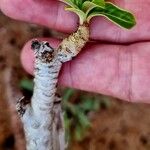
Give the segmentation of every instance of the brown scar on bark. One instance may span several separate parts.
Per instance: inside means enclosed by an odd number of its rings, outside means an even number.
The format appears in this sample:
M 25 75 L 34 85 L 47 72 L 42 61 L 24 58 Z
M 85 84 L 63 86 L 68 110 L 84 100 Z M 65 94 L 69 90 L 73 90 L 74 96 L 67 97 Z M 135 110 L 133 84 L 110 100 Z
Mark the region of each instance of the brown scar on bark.
M 25 113 L 26 109 L 26 105 L 30 103 L 30 100 L 25 99 L 24 95 L 23 97 L 19 98 L 16 105 L 16 109 L 19 115 L 19 116 L 23 117 L 23 116 Z
M 45 51 L 43 52 L 41 58 L 42 56 L 42 60 L 44 60 L 44 61 L 49 63 L 50 62 L 51 62 L 54 57 L 54 53 L 47 51 Z

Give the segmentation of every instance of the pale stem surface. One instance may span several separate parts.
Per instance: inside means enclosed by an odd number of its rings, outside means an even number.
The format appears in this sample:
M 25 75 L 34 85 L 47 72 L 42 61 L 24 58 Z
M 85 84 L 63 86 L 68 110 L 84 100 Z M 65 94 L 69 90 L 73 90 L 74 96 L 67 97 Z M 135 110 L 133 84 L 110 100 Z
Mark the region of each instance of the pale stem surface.
M 63 119 L 63 113 L 61 107 L 61 98 L 56 97 L 57 83 L 58 77 L 60 69 L 61 69 L 62 63 L 70 60 L 77 55 L 87 42 L 89 38 L 89 29 L 87 25 L 84 25 L 79 27 L 77 31 L 64 40 L 59 46 L 57 50 L 55 50 L 50 46 L 48 42 L 40 42 L 36 40 L 32 42 L 32 46 L 31 46 L 34 51 L 35 55 L 35 65 L 34 92 L 30 104 L 23 103 L 23 99 L 20 100 L 17 106 L 18 111 L 22 116 L 22 120 L 24 127 L 26 138 L 27 146 L 27 150 L 64 150 L 66 145 L 65 142 L 65 135 Z

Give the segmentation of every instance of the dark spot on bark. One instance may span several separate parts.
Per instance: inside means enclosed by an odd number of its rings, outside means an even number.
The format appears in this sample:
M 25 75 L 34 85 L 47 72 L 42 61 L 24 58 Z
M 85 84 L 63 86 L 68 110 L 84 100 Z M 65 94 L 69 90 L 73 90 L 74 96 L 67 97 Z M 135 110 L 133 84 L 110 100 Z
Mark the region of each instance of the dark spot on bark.
M 78 31 L 79 36 L 81 37 L 82 36 L 82 32 L 80 28 Z
M 61 100 L 56 100 L 58 101 L 54 101 L 54 105 L 57 105 L 61 103 Z
M 57 76 L 52 78 L 53 80 L 57 80 L 59 78 Z
M 31 47 L 33 50 L 38 49 L 39 49 L 41 45 L 39 41 L 37 40 L 33 40 L 35 41 L 32 41 Z
M 70 49 L 67 47 L 66 48 L 66 52 L 71 53 L 72 53 Z
M 21 98 L 17 101 L 16 107 L 18 114 L 22 117 L 24 114 L 26 110 L 26 107 L 25 106 L 30 103 L 30 100 L 27 100 L 27 99 L 23 97 Z
M 61 52 L 62 50 L 62 45 L 59 45 L 58 50 L 57 48 L 57 53 Z M 59 53 L 59 55 L 60 55 L 60 54 Z
M 37 146 L 38 144 L 36 140 L 37 139 L 33 139 L 33 143 Z
M 56 71 L 52 71 L 54 72 L 51 72 L 51 74 L 55 74 L 59 72 Z
M 47 148 L 49 141 L 50 140 L 45 140 L 44 143 L 45 147 Z
M 61 98 L 60 94 L 58 93 L 55 94 L 57 98 Z M 57 84 L 57 86 L 58 86 L 58 85 Z
M 40 107 L 38 108 L 42 111 L 45 111 L 49 108 Z
M 48 47 L 50 47 L 49 43 L 47 42 L 44 44 Z
M 83 36 L 81 36 L 81 39 L 86 42 L 88 40 Z
M 50 107 L 51 106 L 54 106 L 52 104 L 54 103 L 52 102 L 45 102 L 46 105 Z
M 66 37 L 66 41 L 69 42 L 70 41 L 70 37 L 69 39 L 70 35 L 67 39 Z M 66 46 L 66 45 L 65 44 L 65 46 Z
M 80 36 L 76 34 L 74 37 L 74 38 L 76 42 L 80 40 L 79 39 Z
M 51 97 L 49 95 L 44 92 L 43 91 L 43 95 L 46 97 Z
M 37 71 L 41 70 L 37 67 L 35 67 L 33 68 Z
M 48 51 L 44 51 L 42 54 L 42 60 L 44 60 L 46 62 L 51 62 L 52 58 L 53 60 L 54 54 L 53 53 Z
M 63 127 L 60 115 L 58 117 L 57 127 L 56 127 L 58 131 L 62 129 L 63 129 Z
M 43 95 L 47 97 L 51 97 L 53 94 L 54 93 L 49 94 L 45 93 L 45 92 L 44 90 Z
M 47 67 L 49 68 L 53 68 L 55 66 L 51 65 L 49 66 Z

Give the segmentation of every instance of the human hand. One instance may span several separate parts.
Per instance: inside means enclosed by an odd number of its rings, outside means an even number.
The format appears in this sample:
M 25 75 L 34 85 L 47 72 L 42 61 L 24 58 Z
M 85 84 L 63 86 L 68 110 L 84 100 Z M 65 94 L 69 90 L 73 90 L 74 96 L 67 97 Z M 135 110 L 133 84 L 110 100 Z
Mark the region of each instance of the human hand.
M 62 71 L 60 75 L 59 82 L 64 85 L 84 90 L 91 91 L 113 96 L 134 102 L 145 102 L 150 103 L 150 41 L 150 36 L 149 32 L 150 28 L 150 15 L 149 6 L 150 0 L 145 1 L 143 0 L 132 0 L 132 2 L 123 0 L 115 0 L 116 3 L 124 8 L 133 12 L 136 17 L 137 24 L 132 30 L 128 30 L 122 29 L 101 17 L 94 18 L 91 23 L 90 29 L 91 35 L 91 40 L 97 40 L 97 43 L 93 44 L 88 44 L 81 53 L 75 59 L 68 63 L 64 64 Z M 64 5 L 56 0 L 28 0 L 23 2 L 22 0 L 0 0 L 0 6 L 1 10 L 7 15 L 15 19 L 26 21 L 39 24 L 44 25 L 62 32 L 72 32 L 76 30 L 78 17 L 77 16 L 68 11 L 64 11 Z M 21 56 L 22 63 L 24 67 L 29 73 L 33 73 L 33 59 L 34 61 L 33 53 L 30 48 L 31 43 L 29 41 L 23 49 Z M 53 39 L 47 39 L 51 44 L 52 46 L 56 47 L 60 41 Z

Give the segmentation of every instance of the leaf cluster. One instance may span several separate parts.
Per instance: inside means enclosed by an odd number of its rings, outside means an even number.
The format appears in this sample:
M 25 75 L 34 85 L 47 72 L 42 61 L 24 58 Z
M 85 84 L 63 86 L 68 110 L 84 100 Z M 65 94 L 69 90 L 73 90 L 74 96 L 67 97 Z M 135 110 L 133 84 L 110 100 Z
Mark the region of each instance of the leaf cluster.
M 102 16 L 108 19 L 114 23 L 122 27 L 129 29 L 133 27 L 136 23 L 135 19 L 132 13 L 130 13 L 130 12 L 120 8 L 114 4 L 110 2 L 105 2 L 105 0 L 59 0 L 61 1 L 68 5 L 66 8 L 66 10 L 76 13 L 79 17 L 81 26 L 84 22 L 85 22 L 89 23 L 92 18 L 96 16 Z
M 88 130 L 91 126 L 91 122 L 89 118 L 89 114 L 92 112 L 94 112 L 100 110 L 100 108 L 105 108 L 109 107 L 109 102 L 98 95 L 80 91 L 68 88 L 66 89 L 65 90 L 63 96 L 63 107 L 65 111 L 64 116 L 65 121 L 65 125 L 67 140 L 71 140 L 74 139 L 78 141 L 80 141 L 84 138 L 87 133 L 87 128 Z

